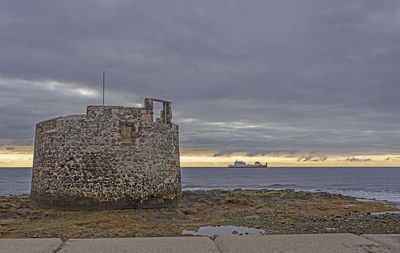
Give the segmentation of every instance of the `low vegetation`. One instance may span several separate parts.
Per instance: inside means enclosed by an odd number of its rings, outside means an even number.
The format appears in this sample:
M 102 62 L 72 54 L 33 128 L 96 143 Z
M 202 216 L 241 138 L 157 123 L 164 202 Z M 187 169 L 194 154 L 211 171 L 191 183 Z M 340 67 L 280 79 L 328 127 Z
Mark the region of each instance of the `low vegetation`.
M 314 193 L 289 190 L 272 191 L 268 190 L 237 190 L 231 191 L 211 190 L 209 191 L 185 191 L 179 204 L 175 207 L 156 209 L 137 209 L 90 211 L 69 211 L 50 209 L 31 209 L 29 195 L 0 197 L 0 238 L 47 237 L 57 237 L 65 240 L 69 238 L 124 237 L 180 236 L 183 230 L 195 230 L 201 226 L 216 225 L 229 225 L 261 228 L 272 234 L 293 233 L 330 233 L 334 232 L 367 233 L 400 233 L 400 214 L 393 214 L 373 215 L 372 212 L 396 211 L 396 207 L 387 202 L 358 201 L 354 198 L 340 195 L 321 192 Z

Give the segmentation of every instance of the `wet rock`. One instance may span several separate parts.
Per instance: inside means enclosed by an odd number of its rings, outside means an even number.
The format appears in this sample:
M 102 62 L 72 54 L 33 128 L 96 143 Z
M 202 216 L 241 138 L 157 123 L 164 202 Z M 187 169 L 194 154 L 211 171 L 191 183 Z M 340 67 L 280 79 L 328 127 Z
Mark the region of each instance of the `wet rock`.
M 0 218 L 0 223 L 4 223 L 0 237 L 46 237 L 50 236 L 63 238 L 80 237 L 145 236 L 179 236 L 184 229 L 195 230 L 201 226 L 226 225 L 264 229 L 268 234 L 305 233 L 341 233 L 345 232 L 358 233 L 397 233 L 400 229 L 400 214 L 366 215 L 373 212 L 395 210 L 393 206 L 376 202 L 360 202 L 352 198 L 330 194 L 328 199 L 328 195 L 321 193 L 312 193 L 308 194 L 289 191 L 248 190 L 226 191 L 213 190 L 211 191 L 197 191 L 183 192 L 182 198 L 178 206 L 160 209 L 141 209 L 94 211 L 66 211 L 58 210 L 30 209 L 29 196 L 20 196 L 0 197 Z M 351 211 L 343 211 L 345 205 L 351 205 Z M 310 199 L 305 201 L 305 195 Z

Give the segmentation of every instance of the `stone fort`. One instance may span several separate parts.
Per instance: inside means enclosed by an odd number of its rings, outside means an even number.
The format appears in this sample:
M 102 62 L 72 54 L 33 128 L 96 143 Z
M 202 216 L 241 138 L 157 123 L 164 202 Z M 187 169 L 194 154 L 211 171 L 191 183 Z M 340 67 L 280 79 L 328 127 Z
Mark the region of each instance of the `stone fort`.
M 86 115 L 74 115 L 56 118 L 37 123 L 35 137 L 31 192 L 32 205 L 41 208 L 79 209 L 87 210 L 150 207 L 159 207 L 174 204 L 181 194 L 178 126 L 172 122 L 171 102 L 152 98 L 145 98 L 143 108 L 112 106 L 88 106 Z M 156 101 L 162 108 L 157 119 L 153 109 Z

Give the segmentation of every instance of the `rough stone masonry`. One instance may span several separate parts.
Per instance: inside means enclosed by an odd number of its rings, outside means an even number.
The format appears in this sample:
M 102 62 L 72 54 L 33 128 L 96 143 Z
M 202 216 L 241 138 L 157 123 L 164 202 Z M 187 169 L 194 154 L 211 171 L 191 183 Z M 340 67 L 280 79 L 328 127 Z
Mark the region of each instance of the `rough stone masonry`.
M 36 129 L 31 191 L 32 205 L 41 208 L 80 209 L 88 210 L 148 207 L 158 207 L 173 204 L 181 195 L 180 165 L 179 158 L 179 137 L 178 126 L 171 122 L 171 102 L 147 97 L 144 102 L 144 108 L 139 108 L 115 106 L 88 106 L 86 115 L 74 115 L 56 118 L 37 123 Z M 154 119 L 153 107 L 155 103 L 163 103 L 159 118 Z

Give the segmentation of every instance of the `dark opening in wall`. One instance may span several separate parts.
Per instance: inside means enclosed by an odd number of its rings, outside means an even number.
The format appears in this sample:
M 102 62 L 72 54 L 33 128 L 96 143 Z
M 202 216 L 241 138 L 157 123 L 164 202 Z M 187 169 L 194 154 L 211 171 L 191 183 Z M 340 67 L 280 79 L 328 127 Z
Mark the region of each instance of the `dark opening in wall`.
M 154 101 L 153 104 L 153 121 L 160 122 L 163 115 L 163 104 L 162 102 Z
M 146 98 L 145 101 L 145 107 L 149 115 L 148 119 L 154 122 L 169 124 L 171 123 L 172 114 L 171 111 L 171 102 L 169 101 L 159 99 L 151 98 Z

